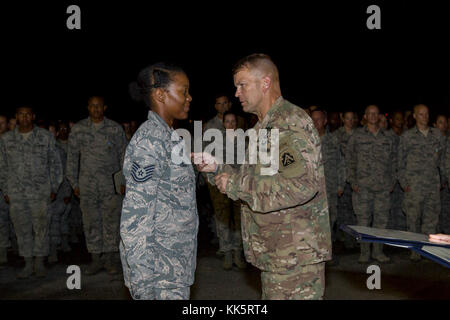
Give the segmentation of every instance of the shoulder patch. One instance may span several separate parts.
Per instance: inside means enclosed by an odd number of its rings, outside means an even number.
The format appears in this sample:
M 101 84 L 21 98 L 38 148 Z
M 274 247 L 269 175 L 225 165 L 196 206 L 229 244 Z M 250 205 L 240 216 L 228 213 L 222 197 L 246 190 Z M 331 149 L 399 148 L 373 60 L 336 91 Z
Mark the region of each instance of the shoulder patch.
M 151 165 L 144 167 L 138 166 L 140 165 L 135 162 L 133 162 L 131 170 L 131 175 L 134 181 L 140 183 L 146 182 L 148 180 L 152 177 L 155 165 Z

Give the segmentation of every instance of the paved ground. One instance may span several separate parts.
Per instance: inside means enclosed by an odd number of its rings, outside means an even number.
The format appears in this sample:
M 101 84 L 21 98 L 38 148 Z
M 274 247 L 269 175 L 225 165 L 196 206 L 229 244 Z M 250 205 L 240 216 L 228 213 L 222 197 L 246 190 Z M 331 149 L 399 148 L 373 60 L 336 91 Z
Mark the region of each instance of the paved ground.
M 450 269 L 445 268 L 438 264 L 427 259 L 415 263 L 409 262 L 409 250 L 399 248 L 389 247 L 385 250 L 394 260 L 392 264 L 381 265 L 381 290 L 367 290 L 366 281 L 370 275 L 366 273 L 367 266 L 357 264 L 358 249 L 346 250 L 339 246 L 335 249 L 341 263 L 334 267 L 327 267 L 325 299 L 336 300 L 345 299 L 358 300 L 385 299 L 389 300 L 408 299 L 450 299 Z M 67 275 L 65 270 L 69 264 L 77 264 L 83 269 L 89 262 L 90 258 L 83 245 L 73 245 L 73 251 L 66 254 L 61 254 L 59 263 L 48 267 L 48 276 L 44 279 L 31 278 L 26 280 L 19 280 L 15 279 L 15 272 L 24 264 L 23 260 L 10 252 L 9 257 L 10 261 L 8 266 L 0 269 L 0 300 L 21 299 L 85 299 L 89 300 L 100 299 L 131 299 L 127 289 L 123 284 L 122 276 L 110 276 L 105 271 L 93 276 L 82 276 L 81 283 L 81 290 L 68 290 L 66 286 Z M 210 243 L 210 235 L 203 230 L 199 235 L 198 265 L 196 273 L 196 281 L 191 290 L 191 300 L 256 300 L 260 298 L 260 274 L 257 269 L 250 267 L 243 271 L 236 268 L 230 271 L 223 271 L 221 259 L 215 255 L 216 247 Z

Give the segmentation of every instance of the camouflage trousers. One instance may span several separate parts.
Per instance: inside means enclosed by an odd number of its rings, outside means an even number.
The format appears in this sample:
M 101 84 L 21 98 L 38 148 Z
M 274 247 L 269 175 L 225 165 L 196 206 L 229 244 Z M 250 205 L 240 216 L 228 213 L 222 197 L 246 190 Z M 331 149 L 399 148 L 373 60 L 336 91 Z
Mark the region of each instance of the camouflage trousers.
M 9 211 L 9 207 L 5 200 L 4 201 L 4 196 L 2 192 L 0 192 L 0 248 L 8 248 L 10 245 L 10 224 Z
M 341 224 L 347 225 L 356 225 L 356 217 L 353 209 L 352 200 L 352 190 L 350 184 L 346 182 L 342 196 L 338 198 L 337 211 L 338 209 L 337 218 L 338 229 Z M 346 233 L 341 230 L 337 230 L 337 239 L 344 242 L 348 244 L 346 245 L 352 246 L 356 243 L 353 237 Z
M 337 223 L 338 211 L 338 198 L 337 191 L 336 193 L 337 188 L 332 188 L 334 189 L 330 190 L 327 188 L 327 196 L 329 211 L 330 224 L 331 236 L 332 241 L 335 241 L 336 233 L 335 228 Z
M 357 220 L 357 225 L 385 229 L 388 225 L 391 200 L 390 197 L 391 195 L 389 190 L 383 191 L 372 191 L 366 188 L 361 187 L 359 192 L 353 192 L 353 208 L 354 208 Z
M 115 194 L 102 194 L 95 192 L 90 192 L 80 188 L 80 205 L 87 248 L 89 253 L 119 252 L 120 227 L 120 216 L 123 196 Z
M 74 238 L 83 233 L 83 230 L 82 215 L 80 207 L 80 202 L 78 198 L 74 196 L 73 195 L 70 204 L 70 208 L 71 208 L 68 219 L 69 219 L 69 233 L 72 238 Z
M 391 202 L 390 217 L 388 225 L 389 229 L 401 230 L 406 231 L 406 217 L 402 209 L 403 194 L 403 190 L 401 188 L 399 183 L 397 182 L 391 195 Z
M 27 258 L 35 256 L 42 257 L 48 256 L 49 250 L 49 227 L 51 218 L 48 212 L 48 208 L 50 201 L 50 197 L 46 199 L 33 200 L 10 196 L 10 216 L 16 233 L 19 251 L 19 255 Z
M 69 235 L 69 216 L 71 209 L 71 204 L 69 203 L 66 205 L 62 199 L 58 199 L 50 204 L 49 209 L 49 213 L 51 217 L 50 230 L 49 229 L 50 245 L 57 245 L 61 244 L 61 235 Z
M 319 300 L 323 299 L 325 287 L 325 262 L 320 262 L 322 263 L 300 266 L 293 270 L 285 273 L 261 272 L 262 289 L 262 300 Z
M 405 192 L 402 207 L 406 215 L 406 223 L 408 231 L 417 233 L 430 234 L 436 233 L 439 220 L 439 216 L 441 208 L 439 185 L 428 190 L 424 190 L 417 186 L 411 186 L 411 192 Z
M 234 250 L 235 251 L 241 251 L 242 247 L 241 224 L 240 201 L 233 201 L 224 194 L 223 194 L 214 186 L 208 183 L 212 204 L 213 204 L 217 235 L 219 239 L 219 250 L 224 253 Z
M 132 292 L 132 296 L 134 300 L 189 300 L 190 294 L 190 287 L 174 288 L 169 289 L 165 288 L 159 288 L 148 287 L 144 288 L 140 288 Z
M 450 192 L 448 184 L 440 191 L 441 201 L 441 211 L 439 221 L 439 232 L 446 234 L 450 234 Z

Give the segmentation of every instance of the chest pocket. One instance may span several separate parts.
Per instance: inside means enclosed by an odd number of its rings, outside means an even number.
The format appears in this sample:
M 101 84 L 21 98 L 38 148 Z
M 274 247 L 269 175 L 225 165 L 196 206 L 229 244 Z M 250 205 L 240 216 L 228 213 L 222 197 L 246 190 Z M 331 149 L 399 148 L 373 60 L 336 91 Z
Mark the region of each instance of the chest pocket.
M 389 161 L 389 154 L 390 156 L 392 146 L 390 142 L 389 141 L 385 141 L 381 143 L 377 143 L 374 147 L 374 151 L 373 149 L 374 155 L 374 156 L 378 158 L 381 162 L 385 164 L 386 163 Z
M 48 155 L 47 153 L 48 147 L 47 149 L 47 144 L 40 142 L 36 144 L 35 144 L 32 149 L 33 157 L 36 167 L 39 169 L 46 166 L 47 162 Z

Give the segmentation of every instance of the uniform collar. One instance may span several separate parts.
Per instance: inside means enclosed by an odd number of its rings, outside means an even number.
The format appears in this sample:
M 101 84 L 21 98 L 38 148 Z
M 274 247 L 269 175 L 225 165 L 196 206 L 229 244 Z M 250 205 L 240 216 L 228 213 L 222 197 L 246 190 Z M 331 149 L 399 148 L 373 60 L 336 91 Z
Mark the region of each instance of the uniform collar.
M 106 123 L 106 119 L 108 118 L 104 117 L 102 121 L 101 123 L 100 121 L 100 127 L 98 128 L 102 128 L 104 127 Z M 88 126 L 90 127 L 94 126 L 94 123 L 92 121 L 90 117 L 88 117 Z
M 279 109 L 284 103 L 285 101 L 283 97 L 281 95 L 280 97 L 276 99 L 274 103 L 270 108 L 261 122 L 261 127 L 269 122 L 272 117 L 274 113 L 276 113 Z
M 151 110 L 148 113 L 148 119 L 150 120 L 154 120 L 160 123 L 166 130 L 166 131 L 171 132 L 173 131 L 173 129 L 169 127 L 169 125 L 155 112 Z
M 14 134 L 16 139 L 23 140 L 22 134 L 19 132 L 18 127 L 17 125 L 16 128 L 14 130 Z M 33 125 L 33 128 L 31 132 L 31 137 L 34 139 L 36 135 L 38 130 L 36 129 L 39 128 L 35 125 Z

